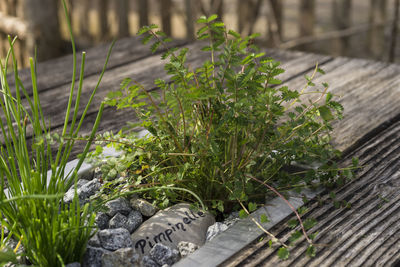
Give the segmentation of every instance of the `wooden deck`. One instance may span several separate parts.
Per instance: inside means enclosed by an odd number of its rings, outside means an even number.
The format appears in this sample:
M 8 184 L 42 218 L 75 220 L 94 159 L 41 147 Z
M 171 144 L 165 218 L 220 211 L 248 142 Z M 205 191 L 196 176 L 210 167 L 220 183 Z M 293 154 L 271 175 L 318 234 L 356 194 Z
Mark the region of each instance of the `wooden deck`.
M 271 266 L 275 265 L 316 266 L 371 266 L 394 265 L 400 258 L 400 91 L 400 65 L 396 65 L 360 59 L 339 58 L 298 52 L 267 50 L 268 55 L 282 62 L 286 72 L 280 77 L 291 89 L 302 88 L 305 82 L 304 75 L 311 73 L 317 61 L 327 74 L 315 80 L 316 85 L 325 82 L 330 84 L 331 92 L 341 96 L 340 101 L 345 109 L 345 118 L 334 125 L 333 142 L 337 148 L 345 151 L 344 164 L 354 156 L 359 157 L 361 164 L 365 165 L 353 182 L 336 191 L 337 199 L 348 201 L 353 206 L 349 209 L 335 209 L 331 202 L 315 201 L 308 204 L 310 210 L 304 217 L 315 217 L 319 222 L 310 232 L 319 232 L 315 242 L 329 245 L 318 247 L 316 258 L 309 258 L 305 256 L 306 241 L 301 240 L 291 249 L 292 254 L 288 261 L 280 262 L 273 250 L 267 249 L 264 242 L 256 242 L 246 248 L 223 265 L 230 266 Z M 124 78 L 132 77 L 150 90 L 156 90 L 152 81 L 156 78 L 166 78 L 159 55 L 152 55 L 147 47 L 143 47 L 137 39 L 133 38 L 119 41 L 114 50 L 105 76 L 82 130 L 82 134 L 89 133 L 97 113 L 97 108 L 108 91 L 117 89 Z M 58 131 L 62 124 L 68 97 L 72 65 L 72 56 L 67 56 L 39 64 L 38 70 L 38 80 L 43 111 L 49 118 L 54 131 Z M 83 96 L 87 98 L 96 84 L 98 75 L 101 71 L 107 50 L 107 46 L 101 46 L 87 51 L 86 75 Z M 117 131 L 129 121 L 135 121 L 134 113 L 126 110 L 121 111 L 106 107 L 100 127 L 100 132 L 109 131 Z M 284 240 L 291 236 L 283 221 L 273 232 Z M 203 59 L 201 52 L 190 53 L 188 61 L 192 67 L 198 66 Z M 29 88 L 30 80 L 28 71 L 24 69 L 21 73 L 23 83 Z M 173 45 L 185 45 L 195 51 L 199 50 L 199 44 L 186 44 L 180 42 Z M 77 146 L 73 152 L 74 156 L 81 151 L 82 146 Z M 322 194 L 322 200 L 329 196 Z

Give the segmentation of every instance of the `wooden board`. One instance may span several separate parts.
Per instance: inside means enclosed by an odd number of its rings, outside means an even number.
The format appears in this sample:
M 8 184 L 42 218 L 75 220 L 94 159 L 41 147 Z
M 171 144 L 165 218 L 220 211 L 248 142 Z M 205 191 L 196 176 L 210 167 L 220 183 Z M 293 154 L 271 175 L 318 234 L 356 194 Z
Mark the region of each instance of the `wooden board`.
M 69 55 L 43 62 L 37 63 L 37 82 L 39 91 L 45 91 L 63 85 L 69 85 L 71 82 L 73 70 L 73 59 L 72 55 Z M 140 38 L 134 37 L 126 38 L 117 41 L 112 51 L 112 55 L 108 63 L 107 69 L 109 70 L 123 65 L 149 56 L 152 54 L 148 46 L 142 45 Z M 108 43 L 89 49 L 86 54 L 85 69 L 85 77 L 99 74 L 103 68 L 106 58 L 107 52 L 111 44 Z M 31 81 L 30 68 L 19 71 L 20 79 L 26 88 L 28 92 L 31 92 Z M 77 51 L 77 80 L 79 77 L 82 53 Z M 175 41 L 168 44 L 168 47 L 177 46 L 185 44 L 185 41 Z M 9 75 L 9 83 L 12 88 L 15 81 L 13 75 Z
M 291 255 L 287 261 L 280 261 L 276 255 L 276 250 L 267 248 L 268 238 L 260 242 L 256 242 L 232 258 L 222 266 L 297 266 L 393 266 L 400 258 L 400 171 L 400 162 L 398 156 L 400 152 L 400 116 L 396 121 L 383 131 L 377 133 L 347 156 L 343 163 L 349 162 L 354 155 L 359 158 L 361 164 L 365 166 L 358 174 L 358 178 L 335 192 L 337 200 L 344 200 L 352 204 L 350 209 L 342 208 L 338 209 L 334 207 L 332 202 L 327 194 L 321 196 L 321 205 L 315 200 L 308 205 L 309 211 L 301 218 L 316 218 L 318 223 L 309 233 L 319 232 L 315 240 L 317 248 L 316 257 L 312 258 L 306 256 L 307 243 L 303 238 L 290 249 Z M 288 230 L 286 222 L 296 217 L 292 216 L 271 231 L 281 240 L 287 240 L 293 231 Z

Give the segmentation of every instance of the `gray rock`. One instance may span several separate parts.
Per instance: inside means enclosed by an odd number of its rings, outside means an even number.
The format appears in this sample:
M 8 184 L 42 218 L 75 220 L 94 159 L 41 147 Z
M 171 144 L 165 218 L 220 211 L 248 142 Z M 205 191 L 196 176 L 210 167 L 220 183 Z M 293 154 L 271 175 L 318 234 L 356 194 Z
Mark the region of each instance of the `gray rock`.
M 197 245 L 189 242 L 183 241 L 181 243 L 180 241 L 177 247 L 181 256 L 181 257 L 185 257 L 190 254 L 197 250 L 200 247 Z
M 90 181 L 81 186 L 78 191 L 79 199 L 83 201 L 83 203 L 86 203 L 88 198 L 98 192 L 102 185 L 98 179 L 94 179 Z
M 81 205 L 85 204 L 88 200 L 89 197 L 93 195 L 100 189 L 101 185 L 101 184 L 98 179 L 94 179 L 90 181 L 85 180 L 83 179 L 79 179 L 77 183 L 77 192 L 79 199 Z M 73 185 L 67 192 L 64 196 L 64 202 L 67 203 L 71 203 L 74 197 L 75 192 L 75 188 Z
M 171 249 L 171 248 L 160 243 L 158 243 L 154 245 L 154 246 L 150 251 L 150 257 L 157 263 L 162 266 L 162 265 L 166 264 L 171 265 L 175 263 L 180 259 L 179 252 L 175 249 Z
M 100 240 L 101 246 L 105 249 L 114 251 L 121 248 L 132 247 L 133 245 L 132 241 L 130 237 L 130 234 L 128 230 L 124 228 L 118 228 L 114 229 L 105 229 L 98 232 L 98 235 Z
M 143 217 L 141 213 L 138 211 L 134 210 L 130 212 L 127 219 L 126 226 L 125 228 L 131 233 L 135 230 L 141 225 L 143 221 Z
M 132 199 L 131 198 L 130 203 L 133 209 L 140 211 L 140 212 L 143 216 L 150 217 L 154 215 L 157 211 L 157 208 L 155 207 L 147 201 L 142 199 Z
M 109 210 L 105 213 L 109 216 L 112 217 L 118 212 L 124 215 L 128 215 L 131 210 L 132 210 L 130 206 L 128 201 L 124 198 L 119 198 L 110 201 L 105 204 L 105 205 L 108 209 Z
M 151 248 L 157 243 L 162 243 L 176 250 L 179 242 L 184 241 L 190 242 L 200 246 L 204 244 L 206 240 L 206 233 L 209 226 L 215 223 L 214 216 L 209 213 L 198 210 L 190 210 L 190 204 L 181 203 L 160 211 L 140 225 L 131 235 L 134 246 L 137 252 L 142 256 L 148 255 Z
M 71 203 L 74 197 L 75 191 L 75 187 L 73 184 L 65 194 L 64 197 L 64 202 L 67 203 Z M 79 189 L 85 184 L 89 182 L 88 180 L 83 179 L 79 179 L 77 182 L 77 193 L 79 197 Z
M 101 230 L 105 229 L 109 227 L 109 223 L 110 217 L 106 214 L 103 212 L 99 212 L 96 214 L 95 221 L 95 222 L 100 230 Z
M 98 248 L 89 246 L 87 246 L 86 252 L 85 252 L 82 263 L 82 267 L 101 267 L 101 259 L 103 254 L 110 253 L 110 252 L 102 248 Z
M 109 228 L 125 228 L 126 230 L 127 217 L 118 212 L 114 215 L 115 216 L 111 218 L 109 222 Z
M 99 238 L 97 232 L 95 235 L 88 240 L 88 245 L 94 247 L 101 247 L 100 239 Z
M 240 220 L 239 212 L 232 212 L 223 222 L 227 227 L 228 225 L 228 228 L 235 224 L 236 222 Z
M 147 256 L 145 256 L 142 258 L 141 265 L 143 267 L 160 267 L 160 265 L 154 261 L 151 257 Z
M 81 267 L 81 264 L 78 262 L 72 262 L 74 263 L 70 263 L 65 266 L 66 267 Z
M 139 266 L 139 256 L 135 251 L 133 248 L 121 248 L 109 254 L 103 254 L 102 259 L 102 267 L 118 267 L 135 266 Z
M 216 222 L 216 223 L 208 227 L 206 235 L 206 240 L 209 241 L 213 238 L 218 234 L 228 229 L 228 226 L 225 224 L 220 222 Z

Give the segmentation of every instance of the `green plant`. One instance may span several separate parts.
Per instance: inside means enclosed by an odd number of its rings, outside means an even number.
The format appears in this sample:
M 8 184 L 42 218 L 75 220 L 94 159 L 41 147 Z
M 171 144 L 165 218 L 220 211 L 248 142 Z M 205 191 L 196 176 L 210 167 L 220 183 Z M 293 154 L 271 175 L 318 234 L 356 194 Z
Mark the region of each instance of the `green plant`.
M 170 82 L 158 79 L 154 82 L 161 90 L 161 94 L 150 92 L 132 78 L 125 79 L 119 91 L 109 93 L 107 103 L 120 108 L 134 108 L 141 122 L 136 125 L 146 128 L 153 136 L 128 143 L 120 142 L 116 145 L 136 159 L 127 165 L 117 160 L 114 165 L 125 170 L 130 183 L 138 185 L 144 183 L 180 186 L 194 192 L 202 198 L 210 209 L 221 212 L 231 210 L 237 201 L 248 202 L 265 196 L 265 189 L 257 180 L 270 184 L 277 188 L 294 189 L 319 183 L 333 184 L 344 179 L 332 159 L 341 154 L 330 145 L 331 122 L 342 117 L 343 106 L 333 100 L 333 95 L 327 91 L 328 85 L 324 83 L 322 90 L 311 92 L 318 96 L 313 100 L 304 100 L 304 95 L 310 95 L 305 89 L 316 85 L 312 82 L 316 74 L 324 72 L 317 65 L 311 77 L 306 76 L 306 84 L 301 91 L 291 90 L 285 86 L 278 87 L 281 82 L 276 76 L 284 72 L 279 62 L 267 57 L 253 45 L 254 35 L 244 38 L 234 31 L 226 30 L 224 24 L 214 15 L 208 18 L 202 17 L 197 21 L 203 25 L 198 32 L 198 40 L 210 40 L 202 49 L 209 54 L 208 59 L 199 67 L 193 69 L 186 62 L 188 48 L 173 48 L 162 54 L 162 59 L 169 59 L 164 68 L 170 76 Z M 154 24 L 141 29 L 138 34 L 144 35 L 143 44 L 153 39 L 151 48 L 153 52 L 170 40 Z M 167 205 L 171 201 L 192 200 L 190 196 L 178 193 L 157 191 L 151 196 Z M 320 167 L 297 173 L 291 173 L 284 169 L 295 162 L 307 165 L 318 163 Z M 130 135 L 119 134 L 113 138 L 124 138 Z M 146 171 L 139 171 L 143 165 L 150 166 Z
M 25 249 L 24 253 L 32 264 L 43 266 L 59 266 L 76 261 L 81 261 L 87 242 L 94 232 L 94 218 L 93 207 L 88 204 L 81 207 L 76 191 L 77 175 L 92 142 L 95 136 L 104 107 L 102 102 L 90 136 L 76 167 L 73 171 L 66 173 L 65 168 L 81 126 L 99 84 L 95 88 L 80 118 L 78 114 L 83 83 L 85 60 L 85 53 L 82 54 L 81 70 L 77 90 L 75 83 L 77 70 L 76 63 L 76 53 L 65 1 L 62 0 L 70 31 L 73 51 L 73 72 L 70 92 L 63 130 L 60 136 L 52 133 L 42 111 L 38 94 L 35 64 L 34 60 L 30 58 L 30 64 L 32 83 L 32 98 L 28 93 L 21 82 L 18 73 L 18 67 L 13 47 L 15 41 L 9 37 L 10 48 L 5 60 L 0 62 L 1 82 L 1 94 L 0 105 L 3 112 L 3 117 L 0 121 L 0 126 L 4 140 L 0 148 L 0 176 L 1 180 L 0 201 L 0 211 L 3 218 L 2 225 L 13 230 L 13 234 L 22 244 Z M 75 182 L 75 196 L 71 205 L 65 204 L 63 198 L 66 191 Z M 8 62 L 11 57 L 15 81 L 15 91 L 11 90 L 8 81 Z M 98 82 L 100 82 L 105 70 L 111 51 L 111 47 Z M 32 137 L 32 144 L 28 144 L 27 137 L 30 130 Z M 23 106 L 23 96 L 29 104 L 29 108 Z M 74 91 L 76 91 L 75 105 L 71 111 L 74 98 Z M 58 146 L 55 156 L 52 150 L 53 146 Z M 58 138 L 62 142 L 54 143 L 54 138 Z M 2 256 L 6 255 L 7 251 L 2 251 Z

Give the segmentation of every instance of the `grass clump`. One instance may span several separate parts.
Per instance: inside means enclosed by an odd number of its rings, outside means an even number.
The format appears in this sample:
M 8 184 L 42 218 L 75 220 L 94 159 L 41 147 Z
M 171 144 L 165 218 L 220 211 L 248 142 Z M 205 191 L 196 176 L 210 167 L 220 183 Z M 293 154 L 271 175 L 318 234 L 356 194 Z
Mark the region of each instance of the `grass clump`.
M 71 204 L 65 204 L 63 198 L 67 189 L 74 184 L 76 192 L 77 174 L 85 158 L 97 130 L 104 106 L 102 102 L 88 141 L 75 169 L 67 173 L 65 168 L 81 126 L 98 86 L 94 90 L 80 119 L 78 113 L 83 83 L 85 56 L 83 52 L 78 87 L 75 83 L 77 72 L 74 41 L 71 33 L 73 52 L 73 73 L 69 99 L 63 129 L 61 135 L 52 134 L 50 125 L 46 120 L 41 108 L 37 84 L 35 62 L 31 57 L 30 62 L 32 85 L 32 97 L 27 91 L 21 82 L 18 73 L 18 67 L 13 47 L 15 40 L 9 39 L 10 48 L 6 58 L 0 65 L 1 83 L 1 94 L 0 105 L 3 113 L 0 125 L 3 140 L 0 149 L 0 176 L 1 180 L 0 199 L 0 211 L 2 218 L 2 225 L 9 229 L 24 247 L 24 254 L 30 263 L 40 266 L 61 266 L 73 262 L 80 262 L 85 251 L 87 242 L 94 232 L 94 217 L 93 208 L 89 203 L 81 207 L 76 193 Z M 10 88 L 8 76 L 9 71 L 7 67 L 11 58 L 15 82 L 15 89 Z M 8 260 L 15 259 L 8 250 L 4 249 L 1 254 L 2 258 Z M 67 8 L 63 0 L 64 10 L 70 27 Z M 54 145 L 58 146 L 55 155 L 52 151 Z M 23 97 L 29 106 L 23 107 Z M 31 144 L 27 136 L 32 136 Z M 99 82 L 105 70 L 104 66 Z M 111 53 L 109 52 L 105 66 Z M 61 141 L 57 145 L 54 140 Z

